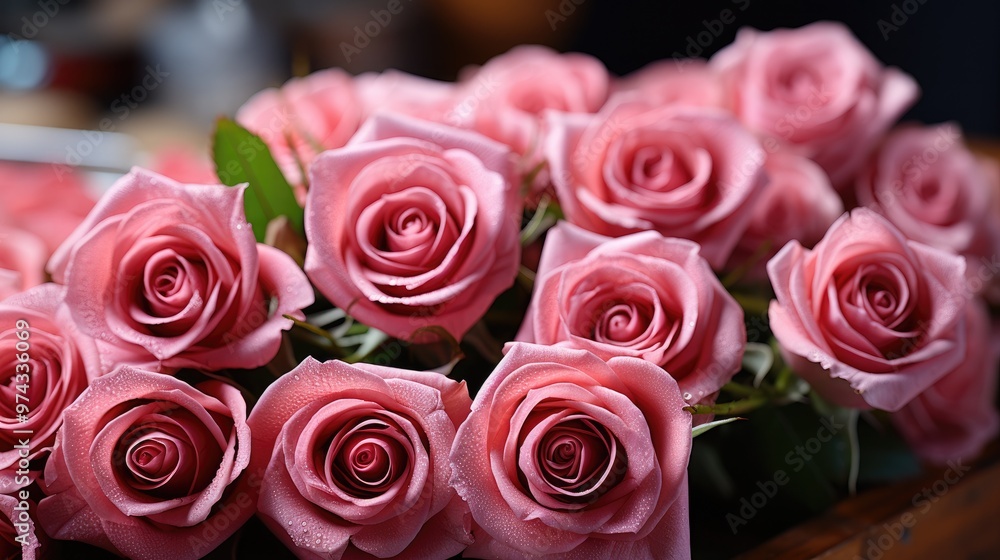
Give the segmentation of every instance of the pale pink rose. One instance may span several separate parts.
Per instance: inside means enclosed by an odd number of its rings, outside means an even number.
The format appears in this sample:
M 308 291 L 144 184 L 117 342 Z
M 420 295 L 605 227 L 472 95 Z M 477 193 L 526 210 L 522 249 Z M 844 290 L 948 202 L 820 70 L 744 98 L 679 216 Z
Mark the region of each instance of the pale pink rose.
M 786 361 L 822 396 L 840 406 L 897 411 L 965 360 L 966 332 L 962 319 L 969 296 L 964 281 L 964 258 L 909 240 L 879 214 L 862 207 L 839 219 L 811 252 L 795 241 L 788 243 L 768 264 L 768 271 L 777 300 L 770 303 L 769 321 Z
M 548 114 L 550 127 L 544 144 L 553 182 L 567 220 L 588 230 L 605 235 L 616 236 L 652 229 L 666 236 L 693 240 L 701 245 L 702 255 L 716 270 L 723 266 L 747 225 L 765 178 L 761 170 L 766 156 L 758 140 L 731 117 L 719 111 L 693 107 L 653 106 L 631 96 L 615 98 L 597 115 Z
M 48 252 L 54 251 L 77 226 L 94 206 L 94 200 L 87 192 L 85 184 L 78 174 L 70 168 L 49 165 L 0 162 L 0 225 L 13 227 L 32 233 L 43 241 Z
M 691 403 L 713 401 L 716 394 L 740 369 L 746 338 L 743 310 L 723 287 L 699 252 L 698 244 L 685 240 L 663 237 L 655 232 L 642 232 L 615 239 L 593 234 L 562 221 L 548 233 L 537 275 L 531 302 L 517 337 L 519 341 L 587 350 L 606 360 L 616 356 L 632 356 L 659 365 L 677 381 L 685 399 Z
M 29 498 L 25 500 L 19 492 L 12 495 L 0 494 L 0 557 L 8 559 L 33 560 L 46 557 L 41 553 L 46 550 L 43 546 L 46 542 L 45 535 L 38 530 L 34 519 L 36 509 L 34 501 Z
M 656 559 L 690 558 L 688 505 L 686 472 L 692 440 L 692 419 L 675 381 L 654 364 L 631 357 L 615 357 L 607 362 L 583 350 L 515 343 L 475 397 L 469 419 L 460 427 L 451 454 L 455 489 L 468 503 L 476 523 L 475 542 L 465 554 L 478 558 L 589 558 Z
M 310 279 L 329 300 L 361 322 L 403 339 L 424 327 L 441 326 L 458 340 L 481 317 L 497 296 L 513 284 L 519 265 L 521 208 L 509 151 L 502 145 L 472 132 L 399 116 L 382 115 L 371 118 L 345 148 L 324 153 L 313 166 L 304 226 L 309 243 L 305 266 Z
M 871 208 L 884 216 L 910 239 L 966 256 L 970 285 L 978 290 L 997 280 L 994 276 L 998 273 L 991 261 L 1000 251 L 1000 221 L 993 212 L 994 200 L 1000 196 L 986 166 L 964 146 L 960 129 L 954 123 L 932 127 L 909 126 L 900 128 L 889 135 L 857 178 L 856 191 L 858 203 Z
M 87 388 L 88 380 L 101 374 L 97 349 L 93 341 L 79 333 L 62 303 L 65 289 L 54 284 L 44 284 L 0 302 L 0 378 L 6 394 L 3 411 L 0 415 L 0 492 L 7 493 L 28 485 L 40 474 L 40 468 L 24 468 L 26 461 L 41 464 L 50 452 L 62 422 L 63 411 Z M 17 404 L 24 405 L 23 417 L 18 411 Z M 18 434 L 16 430 L 28 430 L 30 435 Z M 26 439 L 30 441 L 27 449 L 20 445 Z
M 989 319 L 982 305 L 975 301 L 968 305 L 965 317 L 966 339 L 965 360 L 930 387 L 925 390 L 892 416 L 893 423 L 916 453 L 928 461 L 938 464 L 974 458 L 1000 431 L 1000 418 L 996 409 L 997 377 L 1000 352 L 991 337 Z
M 699 59 L 673 59 L 654 62 L 618 80 L 615 84 L 614 92 L 638 95 L 648 102 L 660 105 L 686 105 L 722 108 L 726 106 L 722 81 L 717 72 L 704 61 Z
M 453 113 L 459 96 L 458 86 L 454 83 L 434 80 L 391 69 L 380 73 L 366 73 L 355 77 L 355 87 L 366 118 L 380 112 L 390 112 L 457 126 L 461 123 Z
M 181 183 L 188 184 L 215 184 L 219 183 L 214 164 L 207 153 L 200 154 L 184 146 L 170 146 L 155 153 L 149 167 L 151 171 L 155 172 Z
M 313 303 L 313 292 L 305 276 L 288 254 L 256 242 L 244 213 L 243 187 L 232 188 L 219 185 L 185 185 L 137 167 L 107 192 L 95 209 L 48 262 L 54 280 L 67 286 L 66 303 L 81 331 L 97 339 L 106 371 L 121 363 L 140 364 L 168 370 L 184 367 L 209 370 L 258 367 L 268 363 L 277 353 L 283 330 L 292 327 L 286 313 L 302 319 L 301 309 Z
M 446 558 L 460 553 L 471 542 L 469 510 L 448 483 L 453 471 L 448 458 L 458 425 L 467 417 L 471 403 L 466 386 L 434 372 L 418 372 L 364 364 L 349 365 L 338 361 L 321 363 L 310 358 L 269 386 L 258 402 L 249 421 L 253 435 L 253 454 L 249 471 L 260 475 L 259 517 L 300 559 L 379 558 Z
M 919 88 L 911 77 L 894 68 L 885 68 L 841 23 L 819 22 L 796 29 L 782 29 L 766 32 L 745 28 L 740 30 L 734 43 L 718 52 L 711 60 L 711 65 L 725 77 L 728 101 L 732 109 L 747 126 L 768 138 L 765 143 L 769 150 L 782 145 L 819 163 L 830 176 L 835 188 L 845 189 L 869 152 L 888 128 L 913 104 L 919 94 Z
M 510 146 L 515 152 L 535 162 L 542 114 L 547 110 L 574 113 L 593 113 L 598 111 L 607 99 L 610 85 L 610 77 L 604 65 L 598 60 L 588 55 L 576 53 L 559 53 L 546 47 L 535 45 L 522 45 L 492 59 L 481 67 L 465 73 L 459 85 L 461 92 L 455 118 L 460 118 L 475 130 Z
M 269 88 L 254 95 L 237 112 L 236 121 L 262 138 L 289 182 L 294 185 L 301 185 L 307 177 L 310 163 L 322 151 L 343 146 L 357 129 L 362 119 L 362 107 L 350 75 L 340 69 L 331 68 L 313 73 L 305 77 L 291 79 L 280 88 Z
M 826 231 L 844 212 L 844 205 L 822 168 L 809 159 L 788 152 L 778 151 L 768 155 L 764 165 L 768 178 L 766 187 L 759 196 L 749 226 L 741 237 L 726 269 L 733 269 L 740 266 L 749 266 L 745 277 L 754 280 L 766 280 L 766 263 L 789 241 L 796 240 L 807 247 L 811 247 L 822 238 Z
M 96 380 L 65 412 L 64 424 L 45 470 L 46 496 L 38 505 L 38 521 L 50 538 L 84 542 L 132 559 L 199 559 L 223 542 L 254 514 L 253 491 L 259 481 L 243 474 L 250 458 L 251 434 L 246 422 L 246 405 L 238 388 L 215 380 L 193 386 L 173 377 L 125 366 Z
M 0 301 L 12 295 L 43 283 L 45 279 L 45 264 L 49 255 L 49 251 L 42 240 L 30 232 L 9 226 L 0 225 Z

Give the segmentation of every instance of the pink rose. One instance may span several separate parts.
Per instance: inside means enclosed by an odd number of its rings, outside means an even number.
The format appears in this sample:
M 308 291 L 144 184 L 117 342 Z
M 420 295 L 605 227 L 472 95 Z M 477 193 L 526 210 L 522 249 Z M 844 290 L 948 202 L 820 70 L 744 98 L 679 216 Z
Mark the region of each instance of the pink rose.
M 936 464 L 944 464 L 950 461 L 971 459 L 1000 432 L 1000 419 L 996 410 L 997 376 L 1000 352 L 991 337 L 989 319 L 982 305 L 974 301 L 968 305 L 964 320 L 966 325 L 965 360 L 891 416 L 893 423 L 901 434 L 920 456 Z
M 713 401 L 715 394 L 739 371 L 746 338 L 742 309 L 723 287 L 699 253 L 698 245 L 690 241 L 663 237 L 655 232 L 642 232 L 615 239 L 604 237 L 562 222 L 548 232 L 537 275 L 534 293 L 517 340 L 587 350 L 605 360 L 618 356 L 636 357 L 659 365 L 675 379 L 688 402 Z
M 215 184 L 219 183 L 214 163 L 209 159 L 208 154 L 197 153 L 184 146 L 172 146 L 156 152 L 150 165 L 150 170 L 170 178 L 180 183 L 189 184 Z
M 23 468 L 25 461 L 41 461 L 47 456 L 55 441 L 56 433 L 62 424 L 63 411 L 87 388 L 89 379 L 101 374 L 97 350 L 92 340 L 79 334 L 62 303 L 65 288 L 52 284 L 45 284 L 14 296 L 0 303 L 0 355 L 4 392 L 0 425 L 0 492 L 7 493 L 28 485 L 39 472 Z M 26 456 L 17 447 L 26 436 L 31 441 Z M 30 436 L 19 434 L 18 430 L 29 430 Z M 18 405 L 23 405 L 23 419 L 21 413 Z
M 947 124 L 934 127 L 903 127 L 891 133 L 857 178 L 856 191 L 859 204 L 870 207 L 884 216 L 910 239 L 966 256 L 971 285 L 979 289 L 997 273 L 990 260 L 1000 251 L 1000 223 L 991 209 L 998 195 L 988 170 L 963 144 L 961 132 L 956 125 Z
M 82 332 L 98 339 L 106 371 L 121 363 L 149 364 L 168 369 L 191 367 L 196 369 L 253 368 L 266 364 L 278 352 L 283 330 L 292 326 L 285 313 L 302 318 L 301 309 L 313 303 L 313 292 L 304 274 L 289 256 L 276 249 L 257 243 L 244 214 L 243 189 L 214 185 L 184 185 L 138 167 L 118 181 L 48 263 L 53 279 L 67 286 L 66 302 Z
M 722 267 L 752 216 L 753 205 L 765 179 L 761 169 L 766 156 L 758 141 L 729 116 L 712 110 L 689 107 L 656 107 L 629 96 L 611 101 L 599 115 L 550 114 L 545 147 L 553 181 L 565 216 L 570 222 L 602 235 L 618 236 L 645 230 L 656 230 L 665 236 L 689 239 L 701 244 L 702 255 L 716 270 Z
M 692 420 L 675 381 L 654 364 L 631 357 L 614 357 L 607 363 L 587 351 L 515 343 L 476 396 L 469 418 L 459 429 L 451 455 L 456 490 L 466 500 L 479 527 L 467 555 L 480 558 L 580 558 L 661 559 L 690 557 L 686 472 L 691 445 Z
M 355 77 L 355 86 L 366 118 L 380 112 L 390 112 L 457 126 L 460 122 L 452 112 L 458 99 L 458 87 L 453 83 L 434 80 L 394 70 L 387 70 L 380 73 L 366 73 Z
M 65 411 L 64 425 L 45 470 L 47 496 L 39 504 L 39 523 L 52 538 L 90 543 L 131 559 L 193 559 L 202 557 L 223 542 L 253 515 L 252 477 L 241 476 L 250 459 L 251 434 L 246 422 L 246 406 L 237 388 L 215 380 L 193 386 L 169 376 L 124 366 L 111 374 L 100 377 Z
M 770 149 L 782 144 L 820 164 L 829 174 L 834 185 L 841 189 L 849 181 L 879 138 L 918 97 L 919 88 L 911 77 L 894 68 L 885 68 L 841 23 L 819 22 L 796 29 L 781 29 L 769 32 L 741 29 L 734 43 L 720 51 L 711 59 L 711 65 L 724 75 L 732 109 L 747 126 L 767 137 L 765 144 Z
M 362 322 L 401 339 L 421 328 L 437 324 L 459 340 L 490 306 L 494 298 L 513 284 L 519 265 L 520 204 L 508 151 L 502 145 L 472 132 L 388 114 L 371 118 L 346 148 L 326 152 L 314 163 L 304 223 L 309 244 L 305 267 L 314 284 L 329 300 Z
M 492 59 L 481 67 L 466 73 L 459 84 L 463 97 L 455 110 L 476 131 L 506 144 L 515 152 L 533 159 L 533 147 L 538 145 L 542 112 L 546 110 L 574 113 L 593 113 L 599 110 L 607 98 L 610 85 L 610 78 L 606 69 L 600 61 L 588 55 L 576 53 L 561 54 L 546 47 L 534 45 L 522 45 Z
M 79 175 L 70 168 L 36 164 L 19 164 L 0 162 L 0 225 L 9 226 L 32 233 L 44 242 L 47 252 L 53 252 L 84 218 L 94 205 L 94 200 L 87 192 L 86 187 Z
M 34 502 L 29 499 L 22 499 L 19 494 L 12 495 L 0 494 L 0 557 L 9 559 L 32 560 L 42 557 L 44 534 L 37 532 L 34 519 L 36 509 Z M 22 509 L 25 504 L 28 509 Z
M 309 358 L 267 388 L 250 417 L 254 451 L 250 471 L 262 474 L 259 504 L 260 518 L 301 559 L 375 558 L 446 558 L 460 553 L 470 543 L 468 509 L 448 483 L 452 470 L 447 458 L 458 426 L 467 417 L 471 403 L 466 386 L 433 372 L 424 373 L 364 364 L 351 365 L 336 361 L 321 363 Z
M 254 95 L 237 112 L 236 121 L 262 138 L 290 183 L 301 186 L 313 159 L 322 151 L 343 146 L 357 129 L 362 119 L 362 107 L 350 75 L 340 69 L 333 68 L 319 71 L 302 78 L 293 78 L 279 89 L 269 88 Z
M 787 362 L 822 396 L 840 406 L 896 411 L 963 362 L 965 357 L 966 333 L 962 319 L 969 294 L 965 288 L 963 258 L 906 239 L 901 232 L 876 213 L 862 207 L 838 220 L 811 252 L 792 240 L 768 264 L 768 271 L 776 296 L 769 309 L 770 324 Z
M 741 237 L 729 261 L 728 270 L 743 265 L 750 266 L 746 277 L 755 280 L 766 280 L 766 262 L 772 257 L 789 241 L 796 240 L 810 248 L 822 238 L 827 230 L 844 212 L 843 203 L 823 170 L 811 160 L 788 152 L 778 151 L 768 155 L 764 165 L 768 178 L 766 187 L 759 196 L 749 226 Z M 768 251 L 761 251 L 766 246 Z
M 40 284 L 45 280 L 44 271 L 49 252 L 43 241 L 32 233 L 12 227 L 0 225 L 0 300 Z
M 613 91 L 636 95 L 653 104 L 662 105 L 685 105 L 721 108 L 725 106 L 723 84 L 717 72 L 700 59 L 673 59 L 654 62 L 620 79 Z

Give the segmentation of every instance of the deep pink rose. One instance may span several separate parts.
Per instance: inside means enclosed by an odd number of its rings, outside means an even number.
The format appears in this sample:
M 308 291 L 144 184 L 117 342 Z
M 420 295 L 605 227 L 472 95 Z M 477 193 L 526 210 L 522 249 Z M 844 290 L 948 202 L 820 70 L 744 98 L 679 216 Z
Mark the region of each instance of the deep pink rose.
M 919 96 L 919 88 L 913 79 L 895 68 L 885 68 L 841 23 L 819 22 L 796 29 L 782 29 L 766 32 L 745 28 L 740 30 L 734 43 L 718 52 L 711 60 L 711 65 L 724 75 L 732 109 L 747 126 L 767 137 L 767 147 L 782 145 L 819 163 L 827 172 L 838 189 L 845 187 L 880 137 Z
M 94 199 L 90 196 L 82 179 L 72 168 L 62 166 L 0 162 L 0 225 L 9 226 L 32 233 L 44 242 L 48 253 L 54 251 L 84 218 L 94 205 Z
M 655 232 L 642 232 L 615 239 L 593 234 L 562 221 L 548 233 L 538 271 L 531 303 L 517 337 L 519 341 L 587 350 L 606 360 L 616 356 L 632 356 L 659 365 L 677 381 L 685 399 L 691 403 L 713 401 L 715 394 L 739 371 L 746 340 L 742 309 L 723 287 L 699 253 L 699 245 L 686 240 L 663 237 Z
M 892 416 L 893 423 L 909 444 L 922 458 L 937 464 L 973 458 L 1000 432 L 1000 418 L 996 409 L 997 379 L 1000 350 L 991 338 L 989 319 L 983 307 L 974 301 L 969 304 L 964 320 L 966 325 L 965 360 L 925 390 Z
M 458 340 L 480 318 L 498 295 L 513 284 L 518 269 L 520 249 L 519 234 L 521 208 L 509 152 L 503 146 L 478 134 L 424 121 L 388 115 L 372 117 L 345 148 L 324 153 L 313 166 L 309 196 L 306 207 L 305 226 L 309 242 L 305 268 L 316 287 L 334 303 L 360 321 L 396 337 L 407 338 L 420 327 L 441 326 Z
M 766 263 L 789 241 L 796 240 L 807 247 L 811 247 L 822 238 L 827 230 L 844 212 L 843 203 L 822 168 L 809 159 L 784 151 L 768 154 L 764 167 L 768 178 L 766 187 L 759 196 L 749 226 L 740 239 L 730 258 L 728 269 L 733 269 L 739 266 L 749 266 L 747 277 L 754 280 L 766 280 Z
M 457 427 L 467 417 L 471 403 L 466 386 L 434 372 L 418 372 L 364 364 L 349 365 L 338 361 L 321 363 L 309 358 L 267 388 L 250 417 L 254 451 L 250 472 L 261 474 L 259 516 L 300 559 L 379 558 L 446 558 L 460 553 L 471 542 L 469 509 L 448 483 L 452 471 L 448 457 Z
M 0 301 L 14 294 L 43 283 L 45 279 L 44 271 L 49 252 L 43 241 L 32 233 L 16 228 L 0 225 Z
M 453 83 L 434 80 L 390 69 L 380 73 L 366 73 L 355 77 L 355 86 L 366 118 L 380 112 L 390 112 L 457 126 L 462 123 L 453 111 L 458 100 L 459 93 L 457 85 Z
M 246 405 L 238 388 L 215 380 L 193 386 L 173 377 L 125 366 L 96 380 L 65 412 L 64 423 L 45 471 L 46 497 L 39 504 L 39 523 L 51 538 L 85 542 L 134 559 L 195 559 L 206 555 L 236 531 L 253 513 L 253 477 L 241 476 L 250 460 L 251 434 L 246 422 Z
M 600 61 L 588 55 L 576 53 L 563 54 L 538 45 L 522 45 L 492 59 L 481 67 L 465 73 L 459 85 L 462 96 L 455 111 L 473 129 L 510 146 L 513 151 L 535 161 L 534 153 L 539 141 L 539 133 L 542 113 L 547 110 L 574 113 L 593 113 L 598 111 L 607 99 L 610 85 L 610 78 L 606 69 Z
M 858 203 L 872 208 L 884 216 L 910 239 L 966 256 L 971 286 L 978 291 L 998 273 L 991 260 L 1000 252 L 1000 222 L 993 212 L 994 199 L 1000 197 L 985 165 L 964 146 L 960 129 L 952 123 L 933 127 L 903 127 L 890 134 L 857 178 L 856 191 Z
M 625 92 L 640 96 L 648 102 L 663 105 L 688 105 L 704 107 L 725 107 L 723 86 L 721 78 L 716 71 L 702 60 L 696 59 L 673 59 L 654 62 L 620 79 L 615 85 L 614 92 Z
M 190 367 L 197 369 L 252 368 L 266 364 L 278 351 L 283 330 L 292 326 L 285 313 L 302 318 L 301 309 L 313 303 L 313 292 L 303 272 L 287 254 L 256 242 L 244 214 L 243 192 L 246 187 L 230 188 L 219 185 L 184 185 L 138 167 L 118 181 L 48 263 L 53 279 L 67 286 L 66 302 L 82 332 L 98 339 L 106 371 L 123 362 L 167 369 Z
M 0 303 L 0 355 L 3 402 L 0 417 L 0 493 L 12 493 L 17 488 L 27 486 L 39 473 L 35 471 L 24 473 L 22 459 L 39 462 L 45 458 L 54 443 L 57 431 L 62 424 L 62 412 L 87 388 L 88 380 L 100 374 L 100 363 L 94 342 L 77 331 L 67 311 L 62 305 L 65 288 L 52 284 L 45 284 L 14 296 Z M 30 442 L 29 449 L 25 451 L 16 447 L 26 437 Z M 24 405 L 24 419 L 18 412 L 19 405 Z M 28 430 L 30 435 L 18 434 L 15 430 Z
M 652 363 L 629 357 L 614 357 L 607 363 L 587 351 L 519 343 L 514 344 L 476 396 L 469 419 L 460 427 L 451 453 L 456 491 L 468 502 L 477 526 L 474 543 L 465 554 L 478 558 L 580 558 L 661 559 L 690 557 L 686 470 L 690 453 L 692 420 L 675 381 Z
M 24 501 L 18 493 L 12 495 L 0 494 L 0 557 L 7 559 L 34 560 L 45 557 L 40 553 L 44 551 L 43 545 L 46 541 L 43 533 L 38 532 L 34 518 L 36 509 L 34 502 L 30 498 Z
M 632 97 L 618 97 L 597 115 L 550 114 L 545 146 L 553 182 L 567 220 L 596 233 L 615 236 L 646 230 L 656 230 L 665 236 L 689 239 L 701 244 L 702 254 L 716 270 L 722 267 L 753 214 L 753 205 L 765 179 L 761 169 L 766 156 L 759 142 L 730 116 L 710 109 L 651 105 Z
M 969 295 L 964 282 L 965 259 L 907 239 L 880 215 L 862 207 L 839 219 L 811 252 L 792 240 L 768 264 L 768 271 L 777 300 L 770 303 L 769 321 L 786 361 L 822 396 L 840 406 L 898 410 L 965 360 L 966 330 L 962 319 Z
M 269 88 L 254 95 L 237 112 L 235 120 L 262 138 L 286 177 L 294 185 L 300 185 L 306 178 L 309 166 L 318 154 L 324 150 L 344 146 L 357 129 L 362 119 L 362 107 L 350 75 L 340 69 L 332 68 L 319 71 L 302 78 L 292 78 L 280 88 Z

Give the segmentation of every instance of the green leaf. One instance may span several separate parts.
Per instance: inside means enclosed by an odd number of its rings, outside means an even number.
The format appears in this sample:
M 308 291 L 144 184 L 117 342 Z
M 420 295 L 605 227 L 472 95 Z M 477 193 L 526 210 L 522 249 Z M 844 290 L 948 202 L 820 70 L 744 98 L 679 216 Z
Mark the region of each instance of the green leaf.
M 712 429 L 722 425 L 745 419 L 738 417 L 731 417 L 699 425 L 692 428 L 692 437 L 696 437 L 707 432 Z
M 774 355 L 769 345 L 748 341 L 742 362 L 743 368 L 754 375 L 753 387 L 759 388 L 764 378 L 770 371 L 774 363 Z
M 294 230 L 301 234 L 303 230 L 303 209 L 298 203 L 291 187 L 273 158 L 267 146 L 260 137 L 250 132 L 232 120 L 219 117 L 213 137 L 213 153 L 218 177 L 225 185 L 233 186 L 249 182 L 249 187 L 245 192 L 245 213 L 258 241 L 263 242 L 268 222 L 280 216 L 285 216 Z

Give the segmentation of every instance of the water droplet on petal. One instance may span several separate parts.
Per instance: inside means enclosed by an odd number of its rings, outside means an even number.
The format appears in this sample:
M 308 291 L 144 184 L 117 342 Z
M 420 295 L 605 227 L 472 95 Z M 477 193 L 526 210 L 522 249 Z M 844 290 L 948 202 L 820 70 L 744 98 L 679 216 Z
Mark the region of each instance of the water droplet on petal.
M 683 399 L 687 401 L 688 401 L 692 400 L 693 396 L 690 392 L 684 392 L 682 395 Z

